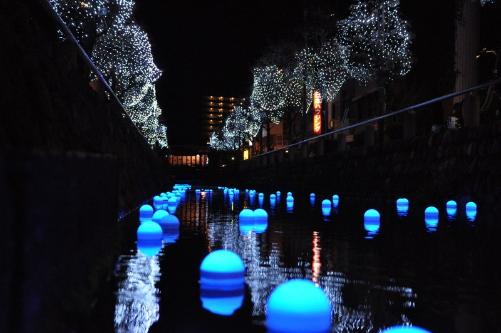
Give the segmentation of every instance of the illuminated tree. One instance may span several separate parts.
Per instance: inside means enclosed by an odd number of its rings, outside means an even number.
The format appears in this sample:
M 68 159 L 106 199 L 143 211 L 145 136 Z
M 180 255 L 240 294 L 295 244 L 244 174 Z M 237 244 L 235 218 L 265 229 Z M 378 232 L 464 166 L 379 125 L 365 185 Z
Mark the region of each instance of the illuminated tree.
M 166 128 L 157 121 L 161 111 L 156 100 L 156 94 L 154 83 L 159 79 L 161 72 L 155 65 L 148 36 L 132 19 L 134 4 L 134 0 L 91 0 L 86 1 L 64 0 L 49 0 L 54 9 L 61 17 L 80 41 L 92 39 L 92 59 L 114 91 L 132 120 L 151 145 L 157 144 L 161 147 L 167 147 Z
M 349 17 L 339 22 L 338 27 L 340 44 L 348 49 L 347 73 L 352 77 L 364 83 L 374 79 L 391 79 L 397 76 L 402 76 L 408 73 L 412 64 L 412 60 L 410 51 L 411 37 L 408 27 L 408 23 L 400 18 L 399 11 L 399 0 L 358 0 L 351 6 Z

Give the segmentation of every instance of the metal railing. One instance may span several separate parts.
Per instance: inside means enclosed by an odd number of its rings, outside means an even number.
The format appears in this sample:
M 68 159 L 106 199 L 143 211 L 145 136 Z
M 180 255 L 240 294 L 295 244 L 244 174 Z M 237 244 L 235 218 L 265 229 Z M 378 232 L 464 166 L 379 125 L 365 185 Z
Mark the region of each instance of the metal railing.
M 335 129 L 322 134 L 305 139 L 288 145 L 277 149 L 252 156 L 250 160 L 272 154 L 275 154 L 282 151 L 286 151 L 291 148 L 310 142 L 316 141 L 320 139 L 351 130 L 355 128 L 362 127 L 392 117 L 422 108 L 442 101 L 476 91 L 482 89 L 497 85 L 497 84 L 501 83 L 501 78 L 499 78 L 494 80 L 468 88 L 458 92 L 454 92 L 419 103 L 394 111 L 389 112 L 382 115 L 356 122 L 352 124 Z

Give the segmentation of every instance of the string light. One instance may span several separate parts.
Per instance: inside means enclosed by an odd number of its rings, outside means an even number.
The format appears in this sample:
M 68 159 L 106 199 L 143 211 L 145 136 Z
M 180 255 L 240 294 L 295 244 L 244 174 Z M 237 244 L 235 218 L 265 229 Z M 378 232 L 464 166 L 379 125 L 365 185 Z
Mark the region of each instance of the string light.
M 412 60 L 410 51 L 411 37 L 408 27 L 408 23 L 399 17 L 399 0 L 371 0 L 367 1 L 357 0 L 350 8 L 350 16 L 338 23 L 339 40 L 341 44 L 349 50 L 346 69 L 349 75 L 364 84 L 371 80 L 380 78 L 389 79 L 407 74 L 411 70 Z
M 120 100 L 131 119 L 141 132 L 151 146 L 168 147 L 166 126 L 159 123 L 158 118 L 162 112 L 157 102 L 154 83 L 158 80 L 162 73 L 154 63 L 151 47 L 147 34 L 132 20 L 135 0 L 49 0 L 52 6 L 70 28 L 80 42 L 91 43 L 92 47 L 91 57 Z

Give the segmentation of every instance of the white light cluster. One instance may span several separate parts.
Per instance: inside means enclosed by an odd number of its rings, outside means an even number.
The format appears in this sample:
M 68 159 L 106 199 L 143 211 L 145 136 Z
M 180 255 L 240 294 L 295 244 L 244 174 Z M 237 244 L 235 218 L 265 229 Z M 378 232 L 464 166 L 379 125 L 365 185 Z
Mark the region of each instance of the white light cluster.
M 264 111 L 268 119 L 266 119 L 276 123 L 282 117 L 284 108 L 286 103 L 286 93 L 284 72 L 275 65 L 269 65 L 271 66 L 258 67 L 254 68 L 253 73 L 254 79 L 252 93 L 250 98 L 252 107 Z
M 349 50 L 346 69 L 349 75 L 359 81 L 364 82 L 375 79 L 389 79 L 407 74 L 411 70 L 412 60 L 410 49 L 411 37 L 408 27 L 408 23 L 399 17 L 399 0 L 372 0 L 366 1 L 358 0 L 351 6 L 349 17 L 339 22 L 338 26 L 339 38 L 340 43 Z
M 148 36 L 132 19 L 135 0 L 49 0 L 52 6 L 74 33 L 79 40 L 89 42 L 89 31 L 94 37 L 92 41 L 92 58 L 120 100 L 131 119 L 151 146 L 167 147 L 167 140 L 166 127 L 158 122 L 158 117 L 162 114 L 157 102 L 154 83 L 160 78 L 161 72 L 155 65 Z
M 480 0 L 481 5 L 483 6 L 487 4 L 495 4 L 496 1 L 494 0 Z
M 220 129 L 212 133 L 209 144 L 210 147 L 216 150 L 235 150 L 241 147 L 244 142 L 253 138 L 258 132 L 262 123 L 262 115 L 258 109 L 253 107 L 236 106 L 235 111 L 230 114 L 226 120 L 224 126 Z
M 399 0 L 357 0 L 350 8 L 349 17 L 337 23 L 337 36 L 325 40 L 316 48 L 306 47 L 297 51 L 288 65 L 282 68 L 272 64 L 254 69 L 254 80 L 252 93 L 250 99 L 252 108 L 257 109 L 263 122 L 279 122 L 286 110 L 308 112 L 315 91 L 319 91 L 326 101 L 333 101 L 346 81 L 352 78 L 364 84 L 371 80 L 389 80 L 408 73 L 412 65 L 412 58 L 410 50 L 411 36 L 407 22 L 399 17 Z M 218 138 L 234 135 L 219 133 Z M 231 128 L 239 128 L 235 124 Z M 246 119 L 240 119 L 244 124 Z M 239 121 L 232 118 L 232 122 Z

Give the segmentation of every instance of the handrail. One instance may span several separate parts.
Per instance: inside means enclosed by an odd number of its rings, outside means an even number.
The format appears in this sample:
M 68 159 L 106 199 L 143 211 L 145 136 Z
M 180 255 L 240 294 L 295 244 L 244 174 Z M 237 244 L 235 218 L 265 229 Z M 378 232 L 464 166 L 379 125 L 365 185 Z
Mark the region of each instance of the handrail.
M 414 110 L 454 97 L 466 94 L 467 93 L 501 83 L 501 78 L 499 78 L 485 83 L 468 88 L 458 92 L 451 93 L 438 97 L 407 107 L 378 116 L 357 122 L 316 136 L 305 139 L 271 151 L 252 156 L 251 159 L 279 152 L 280 151 L 312 141 L 339 133 L 358 127 L 367 125 L 393 116 Z
M 151 146 L 147 143 L 146 138 L 142 135 L 140 130 L 132 120 L 129 115 L 126 111 L 125 108 L 114 91 L 109 84 L 105 79 L 102 73 L 92 60 L 71 31 L 66 24 L 59 15 L 55 11 L 47 0 L 41 0 L 45 8 L 56 22 L 61 30 L 68 39 L 76 46 L 78 50 L 80 55 L 96 76 L 100 83 L 111 96 L 120 107 L 122 115 L 127 119 L 128 119 L 142 139 L 143 143 L 151 150 Z

